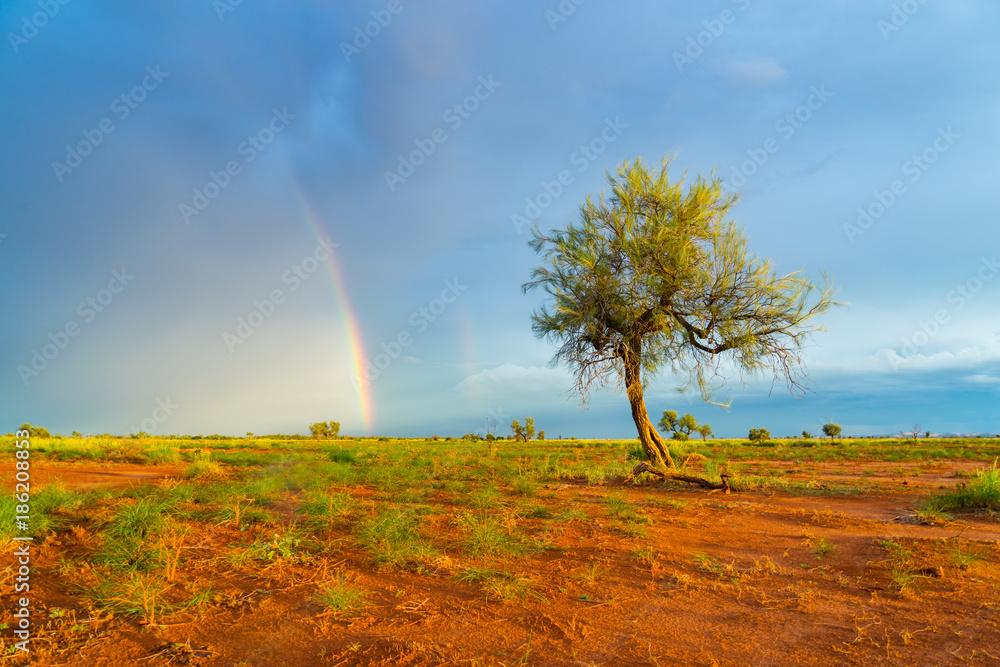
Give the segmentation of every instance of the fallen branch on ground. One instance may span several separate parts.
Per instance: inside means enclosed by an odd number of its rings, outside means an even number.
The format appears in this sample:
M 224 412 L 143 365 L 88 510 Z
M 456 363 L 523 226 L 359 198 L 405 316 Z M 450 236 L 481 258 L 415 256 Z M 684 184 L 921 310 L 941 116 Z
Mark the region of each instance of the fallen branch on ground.
M 648 462 L 644 461 L 635 466 L 625 482 L 633 481 L 639 475 L 645 472 L 655 475 L 665 480 L 672 479 L 685 482 L 689 484 L 695 484 L 703 488 L 714 490 L 724 490 L 728 494 L 731 490 L 729 483 L 730 474 L 724 472 L 720 474 L 721 482 L 717 484 L 703 478 L 687 475 L 673 474 L 652 466 Z

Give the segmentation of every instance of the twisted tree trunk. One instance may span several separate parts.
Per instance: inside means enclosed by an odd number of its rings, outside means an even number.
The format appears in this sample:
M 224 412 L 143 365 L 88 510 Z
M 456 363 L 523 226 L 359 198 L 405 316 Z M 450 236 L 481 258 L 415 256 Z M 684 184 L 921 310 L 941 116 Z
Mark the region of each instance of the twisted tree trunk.
M 641 340 L 634 340 L 628 349 L 622 351 L 621 356 L 625 369 L 626 391 L 631 407 L 632 416 L 637 429 L 640 442 L 646 455 L 655 463 L 656 467 L 665 472 L 668 467 L 673 470 L 677 470 L 668 449 L 650 420 L 645 404 L 640 370 L 641 346 Z

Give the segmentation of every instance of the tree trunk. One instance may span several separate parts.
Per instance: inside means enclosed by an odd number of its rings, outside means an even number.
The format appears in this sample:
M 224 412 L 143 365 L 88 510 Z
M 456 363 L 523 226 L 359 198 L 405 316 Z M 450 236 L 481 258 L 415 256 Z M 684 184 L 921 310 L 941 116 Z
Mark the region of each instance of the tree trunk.
M 668 467 L 676 471 L 676 467 L 665 444 L 658 434 L 655 427 L 650 421 L 644 401 L 639 359 L 641 354 L 641 342 L 635 341 L 630 349 L 623 353 L 622 358 L 625 368 L 626 392 L 631 405 L 632 416 L 638 432 L 639 439 L 645 453 L 654 463 L 658 467 L 665 471 Z

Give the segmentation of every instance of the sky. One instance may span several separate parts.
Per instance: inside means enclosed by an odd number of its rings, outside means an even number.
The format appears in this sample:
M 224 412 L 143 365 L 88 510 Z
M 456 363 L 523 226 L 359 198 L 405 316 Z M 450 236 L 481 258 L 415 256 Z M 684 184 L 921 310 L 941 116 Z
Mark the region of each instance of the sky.
M 672 177 L 715 173 L 741 199 L 731 212 L 757 254 L 785 273 L 801 269 L 815 281 L 827 271 L 847 306 L 825 314 L 803 357 L 811 390 L 800 399 L 769 378 L 731 378 L 708 405 L 669 372 L 647 379 L 649 413 L 689 412 L 721 437 L 744 437 L 751 426 L 788 436 L 836 421 L 847 435 L 889 435 L 917 425 L 932 432 L 1000 432 L 1000 189 L 997 184 L 1000 143 L 1000 7 L 988 0 L 799 3 L 729 0 L 702 3 L 578 0 L 480 2 L 175 0 L 171 2 L 13 0 L 0 5 L 0 306 L 5 325 L 0 348 L 0 432 L 29 421 L 55 432 L 182 434 L 307 433 L 310 422 L 337 419 L 345 435 L 458 436 L 532 416 L 549 437 L 636 438 L 626 397 L 612 386 L 580 400 L 568 369 L 549 365 L 555 347 L 531 334 L 531 315 L 545 296 L 520 290 L 541 259 L 527 245 L 532 224 L 548 230 L 578 221 L 581 201 L 606 189 L 608 171 L 635 156 L 654 164 L 673 154 Z

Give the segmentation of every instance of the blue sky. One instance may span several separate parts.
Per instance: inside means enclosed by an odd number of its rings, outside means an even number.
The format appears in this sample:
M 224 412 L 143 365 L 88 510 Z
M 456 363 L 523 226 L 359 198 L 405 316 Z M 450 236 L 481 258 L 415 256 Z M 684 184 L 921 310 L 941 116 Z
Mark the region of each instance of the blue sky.
M 530 415 L 552 436 L 635 437 L 626 398 L 613 390 L 595 392 L 584 411 L 565 369 L 548 367 L 554 348 L 532 337 L 529 316 L 543 296 L 520 292 L 536 262 L 523 220 L 549 227 L 575 222 L 582 199 L 605 188 L 605 171 L 636 155 L 653 162 L 673 153 L 675 175 L 716 172 L 742 197 L 734 212 L 756 252 L 782 271 L 829 272 L 849 306 L 828 314 L 805 357 L 813 392 L 798 400 L 768 378 L 733 380 L 716 398 L 733 401 L 727 410 L 675 391 L 679 381 L 667 374 L 650 381 L 648 410 L 690 412 L 722 436 L 744 436 L 751 426 L 791 435 L 836 420 L 848 434 L 891 434 L 917 423 L 934 432 L 1000 431 L 1000 231 L 997 157 L 1000 153 L 1000 8 L 987 0 L 805 3 L 555 2 L 268 2 L 188 1 L 148 3 L 7 1 L 0 10 L 0 150 L 0 303 L 6 323 L 0 355 L 0 420 L 12 429 L 25 420 L 61 433 L 291 433 L 321 419 L 338 419 L 348 435 L 458 435 Z M 384 365 L 359 394 L 355 363 Z

